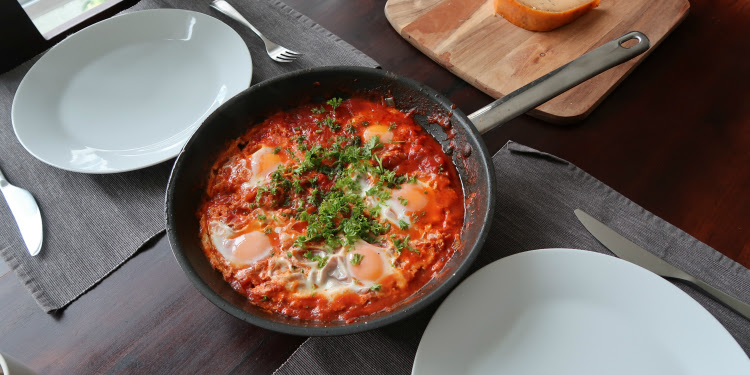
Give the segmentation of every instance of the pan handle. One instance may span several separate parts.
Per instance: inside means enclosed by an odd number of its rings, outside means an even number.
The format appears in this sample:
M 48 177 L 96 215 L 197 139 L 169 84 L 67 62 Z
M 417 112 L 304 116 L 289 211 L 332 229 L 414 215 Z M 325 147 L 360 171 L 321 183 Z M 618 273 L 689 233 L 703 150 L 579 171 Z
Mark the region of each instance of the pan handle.
M 538 106 L 588 79 L 602 72 L 631 59 L 649 49 L 650 45 L 649 39 L 643 33 L 632 31 L 587 53 L 565 65 L 545 75 L 467 116 L 482 134 Z M 626 47 L 622 45 L 631 40 L 636 40 L 637 44 Z

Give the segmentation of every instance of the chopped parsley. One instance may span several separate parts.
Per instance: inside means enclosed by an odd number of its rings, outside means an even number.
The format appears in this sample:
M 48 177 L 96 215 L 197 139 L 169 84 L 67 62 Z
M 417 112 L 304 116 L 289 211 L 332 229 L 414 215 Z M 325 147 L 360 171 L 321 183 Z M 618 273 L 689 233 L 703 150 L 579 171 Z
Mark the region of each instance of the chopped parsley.
M 399 228 L 403 230 L 407 230 L 410 226 L 407 222 L 401 219 L 398 222 L 398 224 Z
M 334 119 L 329 116 L 325 118 L 322 122 L 322 124 L 328 126 L 332 131 L 337 132 L 342 127 L 336 123 Z
M 405 238 L 399 238 L 395 235 L 391 235 L 391 239 L 396 250 L 400 253 L 405 249 L 406 249 L 415 253 L 419 254 L 420 252 L 409 244 L 409 238 L 408 234 Z
M 328 256 L 321 257 L 320 255 L 314 255 L 309 251 L 307 251 L 304 255 L 304 257 L 312 261 L 313 261 L 317 262 L 317 266 L 320 270 L 321 269 L 326 265 L 329 258 Z
M 353 254 L 351 261 L 349 262 L 354 265 L 358 265 L 360 264 L 364 257 L 364 255 L 357 253 Z
M 399 189 L 403 183 L 416 180 L 416 176 L 406 177 L 386 168 L 377 152 L 385 147 L 377 136 L 369 138 L 365 143 L 351 123 L 346 130 L 354 134 L 341 134 L 330 137 L 327 144 L 306 145 L 307 137 L 301 134 L 291 137 L 291 141 L 299 144 L 295 148 L 275 148 L 274 152 L 286 151 L 293 162 L 274 171 L 266 183 L 257 188 L 253 207 L 268 207 L 285 210 L 280 214 L 285 218 L 292 217 L 307 224 L 306 229 L 294 240 L 294 246 L 304 249 L 311 244 L 323 244 L 330 250 L 345 246 L 350 246 L 360 239 L 370 243 L 377 243 L 392 228 L 388 221 L 380 221 L 381 203 L 372 207 L 365 201 L 372 197 L 382 202 L 392 198 L 392 189 Z M 327 112 L 324 106 L 312 108 L 313 114 L 328 113 L 325 119 L 315 120 L 317 125 L 328 127 L 335 132 L 341 129 L 335 118 L 335 111 L 344 101 L 340 98 L 333 98 L 326 102 L 332 109 Z M 303 256 L 317 263 L 320 269 L 327 264 L 328 256 L 314 255 L 308 250 Z M 407 240 L 402 239 L 396 247 L 412 249 Z M 409 228 L 409 223 L 402 219 L 397 225 L 404 230 Z M 352 259 L 352 265 L 361 263 L 361 255 Z M 363 191 L 362 179 L 369 181 L 367 190 Z M 398 199 L 404 206 L 409 202 L 402 197 Z M 266 215 L 260 214 L 258 218 L 265 221 Z M 266 227 L 265 232 L 270 235 L 271 227 Z M 291 258 L 291 252 L 286 255 Z
M 308 222 L 307 232 L 297 237 L 295 245 L 304 248 L 305 243 L 323 241 L 332 249 L 342 245 L 351 245 L 359 238 L 366 240 L 375 241 L 374 237 L 385 233 L 389 228 L 368 216 L 368 208 L 361 197 L 357 194 L 344 192 L 338 189 L 334 189 L 322 200 L 316 213 L 303 215 L 299 218 Z
M 262 296 L 261 300 L 264 301 L 270 300 L 268 299 L 270 298 L 266 295 L 262 295 Z
M 325 103 L 329 105 L 333 108 L 334 112 L 335 110 L 342 102 L 342 98 L 332 98 Z
M 373 284 L 370 288 L 371 291 L 376 291 L 376 292 L 381 290 L 382 286 L 381 284 Z
M 384 146 L 382 142 L 380 142 L 379 136 L 374 136 L 370 138 L 369 138 L 365 145 L 365 149 L 371 152 L 376 149 L 381 148 Z M 376 159 L 376 161 L 378 160 L 380 159 Z M 381 163 L 381 167 L 382 169 L 382 165 Z
M 292 181 L 292 187 L 294 188 L 294 192 L 297 194 L 301 194 L 304 190 L 299 179 L 296 179 Z
M 408 200 L 402 197 L 398 197 L 398 201 L 403 205 L 405 206 L 408 205 Z

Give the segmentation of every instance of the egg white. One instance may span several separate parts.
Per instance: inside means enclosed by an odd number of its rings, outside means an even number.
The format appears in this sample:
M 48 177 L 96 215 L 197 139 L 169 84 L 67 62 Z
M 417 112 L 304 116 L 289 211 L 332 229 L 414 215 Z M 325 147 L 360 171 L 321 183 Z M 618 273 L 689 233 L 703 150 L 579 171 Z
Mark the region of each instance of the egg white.
M 249 159 L 249 167 L 250 177 L 248 181 L 242 184 L 242 189 L 248 189 L 257 187 L 263 185 L 268 179 L 269 175 L 276 171 L 283 164 L 279 157 L 274 152 L 274 148 L 263 146 L 252 154 Z M 280 159 L 276 161 L 272 159 Z
M 228 262 L 235 265 L 250 265 L 260 260 L 268 257 L 273 251 L 271 244 L 263 244 L 257 256 L 251 259 L 244 259 L 236 256 L 234 251 L 242 241 L 247 240 L 243 235 L 239 235 L 230 227 L 223 222 L 214 221 L 209 224 L 210 238 L 213 245 L 216 249 L 224 258 Z
M 351 255 L 356 250 L 360 240 L 354 246 L 347 248 L 343 246 L 331 252 L 327 251 L 323 248 L 311 248 L 302 252 L 296 252 L 295 258 L 306 270 L 303 280 L 299 278 L 300 273 L 288 276 L 297 281 L 297 294 L 308 294 L 313 293 L 329 298 L 349 292 L 360 293 L 366 293 L 378 281 L 397 271 L 393 264 L 398 255 L 393 248 L 382 248 L 379 252 L 383 266 L 383 272 L 377 280 L 360 280 L 354 277 L 352 270 Z M 328 257 L 326 263 L 322 268 L 318 268 L 318 263 L 303 257 L 307 250 L 314 256 Z
M 359 180 L 361 190 L 360 195 L 364 199 L 366 204 L 370 207 L 378 207 L 380 218 L 386 220 L 394 225 L 398 226 L 400 221 L 405 222 L 410 225 L 412 224 L 411 215 L 414 211 L 402 203 L 395 194 L 396 189 L 386 189 L 391 196 L 390 198 L 383 200 L 378 197 L 366 194 L 367 192 L 375 186 L 369 179 L 361 178 Z M 408 185 L 416 185 L 416 189 L 427 191 L 431 190 L 428 184 L 418 179 L 415 184 Z
M 357 293 L 367 293 L 381 280 L 399 271 L 395 264 L 399 254 L 388 240 L 382 246 L 369 244 L 360 240 L 349 246 L 344 246 L 331 250 L 322 245 L 308 245 L 304 250 L 294 246 L 293 241 L 300 233 L 293 229 L 295 221 L 289 218 L 279 218 L 278 222 L 274 221 L 273 233 L 277 234 L 283 250 L 273 258 L 269 272 L 272 280 L 286 286 L 289 291 L 299 295 L 318 295 L 331 299 L 338 295 L 352 292 Z M 402 221 L 411 224 L 412 211 L 401 202 L 394 193 L 397 189 L 386 189 L 392 196 L 386 199 L 366 194 L 375 186 L 374 180 L 368 176 L 360 176 L 358 193 L 369 207 L 377 209 L 380 221 L 387 221 L 397 226 Z M 359 246 L 368 246 L 375 249 L 382 263 L 382 274 L 374 280 L 362 280 L 355 277 L 353 270 L 352 259 Z M 211 223 L 211 239 L 217 249 L 229 262 L 241 265 L 249 264 L 237 259 L 231 251 L 232 243 L 235 234 L 230 227 L 223 223 Z M 420 180 L 402 186 L 411 186 L 415 189 L 430 191 L 430 185 Z M 312 256 L 328 257 L 323 268 L 318 268 L 318 262 L 303 256 L 309 251 Z M 270 218 L 272 212 L 265 215 Z

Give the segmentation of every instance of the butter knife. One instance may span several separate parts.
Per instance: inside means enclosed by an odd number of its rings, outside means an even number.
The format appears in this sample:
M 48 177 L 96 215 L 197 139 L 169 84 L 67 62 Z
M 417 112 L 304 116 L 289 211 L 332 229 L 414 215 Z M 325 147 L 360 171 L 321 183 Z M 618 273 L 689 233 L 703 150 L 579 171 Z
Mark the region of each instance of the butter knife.
M 4 197 L 17 224 L 26 247 L 31 255 L 35 256 L 40 252 L 43 238 L 43 232 L 42 221 L 40 211 L 38 206 L 32 195 L 27 191 L 10 184 L 5 178 L 0 170 L 0 191 Z
M 749 305 L 698 279 L 675 267 L 632 242 L 597 220 L 580 209 L 575 209 L 574 213 L 587 230 L 601 243 L 618 257 L 640 266 L 663 277 L 682 280 L 691 284 L 704 291 L 717 300 L 746 318 L 750 320 L 750 305 Z

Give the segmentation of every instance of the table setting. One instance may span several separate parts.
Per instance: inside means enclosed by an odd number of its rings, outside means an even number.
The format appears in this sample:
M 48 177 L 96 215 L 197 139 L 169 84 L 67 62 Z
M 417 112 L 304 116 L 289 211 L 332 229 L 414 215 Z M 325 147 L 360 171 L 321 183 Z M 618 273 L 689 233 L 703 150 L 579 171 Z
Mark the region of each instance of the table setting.
M 31 289 L 43 307 L 48 311 L 60 308 L 82 293 L 133 254 L 140 245 L 163 229 L 163 202 L 168 172 L 171 167 L 168 163 L 144 170 L 139 167 L 135 172 L 108 176 L 103 174 L 118 171 L 127 171 L 138 166 L 153 164 L 174 157 L 188 135 L 181 128 L 172 128 L 183 134 L 175 140 L 161 144 L 170 138 L 165 132 L 154 134 L 149 140 L 149 135 L 144 133 L 151 127 L 164 125 L 163 118 L 141 124 L 141 129 L 133 129 L 129 121 L 140 121 L 154 114 L 146 112 L 125 119 L 113 129 L 121 129 L 120 133 L 102 133 L 102 139 L 84 140 L 98 146 L 101 156 L 91 155 L 78 163 L 76 159 L 64 160 L 65 153 L 85 149 L 73 142 L 79 135 L 74 133 L 69 144 L 60 145 L 60 154 L 49 155 L 44 158 L 47 163 L 75 171 L 101 174 L 101 176 L 66 173 L 45 167 L 20 148 L 18 143 L 4 147 L 3 168 L 10 177 L 14 167 L 19 168 L 20 177 L 10 180 L 28 186 L 42 175 L 52 173 L 43 179 L 57 181 L 47 184 L 50 190 L 35 193 L 46 215 L 47 229 L 54 228 L 72 231 L 67 233 L 47 233 L 47 243 L 51 246 L 70 248 L 67 252 L 49 252 L 41 255 L 43 264 L 37 264 L 39 274 L 34 279 L 45 287 Z M 245 57 L 245 64 L 227 73 L 244 73 L 241 77 L 230 76 L 226 79 L 236 84 L 232 89 L 234 94 L 245 88 L 250 81 L 257 83 L 268 77 L 276 76 L 287 69 L 294 70 L 331 63 L 377 65 L 374 61 L 356 52 L 305 18 L 298 22 L 285 21 L 298 28 L 292 35 L 308 35 L 309 40 L 295 40 L 312 45 L 318 41 L 332 44 L 330 56 L 315 55 L 303 60 L 280 65 L 259 54 L 265 52 L 262 42 L 252 35 L 244 33 L 248 41 L 239 43 L 251 43 L 259 51 L 251 69 L 249 58 Z M 44 152 L 53 148 L 46 144 L 64 137 L 52 133 L 49 140 L 39 139 L 38 134 L 49 134 L 50 130 L 32 128 L 28 129 L 29 136 L 38 144 L 28 144 L 27 148 Z M 291 9 L 285 8 L 282 3 L 268 5 L 262 3 L 250 5 L 269 7 L 260 11 L 253 9 L 253 13 L 272 14 L 282 19 Z M 75 250 L 83 237 L 94 236 L 90 241 L 101 244 L 104 248 L 92 248 L 93 254 L 85 254 Z M 169 3 L 141 2 L 136 7 L 134 15 L 148 15 L 149 9 L 170 7 Z M 200 113 L 214 109 L 219 104 L 205 104 L 214 102 L 213 98 L 200 98 L 198 112 L 192 113 L 194 121 L 201 119 Z M 120 146 L 107 148 L 113 136 L 120 141 L 134 130 L 138 130 L 138 137 L 126 141 L 124 152 Z M 85 135 L 90 133 L 102 119 L 94 117 L 75 131 Z M 19 125 L 26 121 L 30 126 L 51 124 L 50 119 L 28 118 L 20 117 Z M 22 66 L 6 75 L 8 85 L 23 77 Z M 112 213 L 124 219 L 116 228 L 98 223 L 109 221 Z M 70 197 L 70 201 L 64 203 L 57 198 L 73 187 L 80 193 Z M 184 102 L 162 103 L 148 110 L 153 112 L 163 105 L 172 106 L 170 111 L 178 111 Z M 72 264 L 85 264 L 97 270 L 88 270 L 77 275 Z M 55 274 L 42 267 L 47 266 L 74 273 L 70 275 Z M 15 138 L 12 128 L 5 126 L 3 139 L 11 140 Z M 8 263 L 39 260 L 27 259 L 22 252 L 20 256 L 9 259 Z M 211 12 L 204 2 L 196 2 L 196 6 L 206 12 Z M 139 97 L 129 104 L 143 108 L 144 104 Z M 70 207 L 80 207 L 74 218 L 69 217 Z M 201 68 L 198 64 L 187 74 L 198 74 Z M 25 274 L 32 272 L 19 265 L 14 268 Z M 92 264 L 83 260 L 93 257 L 99 259 L 98 263 Z M 50 207 L 45 207 L 44 200 L 58 202 Z M 92 98 L 81 95 L 80 102 L 89 102 Z M 56 277 L 63 277 L 69 282 L 57 283 Z M 39 93 L 32 91 L 27 95 L 36 99 Z M 39 116 L 38 112 L 31 109 L 28 116 Z M 153 80 L 154 76 L 145 75 L 143 81 Z M 113 87 L 121 87 L 123 82 L 112 82 Z M 52 288 L 49 295 L 43 294 L 46 288 Z M 225 84 L 212 82 L 210 87 Z M 4 112 L 5 118 L 9 121 L 11 115 Z M 220 56 L 236 60 L 237 56 Z M 23 105 L 21 101 L 17 110 L 22 111 Z M 144 20 L 135 20 L 136 24 L 143 24 Z M 143 155 L 144 160 L 131 155 Z M 68 103 L 73 107 L 84 104 Z M 309 29 L 317 30 L 316 34 L 310 33 Z M 52 71 L 56 72 L 60 67 L 56 65 Z M 10 111 L 10 106 L 5 106 L 4 111 Z M 44 171 L 30 169 L 36 166 Z M 10 232 L 3 238 L 12 238 Z M 97 80 L 96 76 L 84 79 Z M 264 22 L 274 22 L 270 17 Z M 298 13 L 291 16 L 302 18 Z M 185 90 L 178 86 L 175 91 Z M 112 248 L 106 248 L 108 243 L 112 244 Z M 44 259 L 57 256 L 59 259 Z M 101 241 L 109 237 L 112 241 Z M 340 43 L 339 49 L 332 48 Z M 120 159 L 122 165 L 115 165 Z M 252 71 L 253 77 L 246 76 Z M 161 18 L 154 23 L 162 23 Z M 8 231 L 15 230 L 9 226 Z M 168 96 L 174 93 L 163 93 Z M 98 37 L 102 34 L 92 34 Z
M 497 1 L 355 2 L 142 0 L 117 15 L 73 33 L 52 48 L 0 76 L 0 184 L 6 204 L 0 204 L 0 352 L 25 373 L 183 373 L 366 374 L 507 373 L 745 373 L 750 370 L 750 258 L 747 233 L 748 135 L 745 91 L 727 81 L 744 82 L 750 77 L 726 47 L 732 39 L 697 50 L 691 43 L 713 39 L 727 30 L 748 29 L 736 16 L 750 9 L 731 2 L 712 9 L 707 2 L 672 1 L 658 5 L 596 1 L 564 21 L 530 11 L 542 25 L 563 22 L 551 31 L 532 31 Z M 431 191 L 446 184 L 458 187 L 459 225 L 431 220 L 451 220 L 454 191 Z M 251 178 L 242 184 L 236 155 L 245 155 Z M 406 284 L 412 290 L 384 307 L 375 307 Z M 450 246 L 449 258 L 424 258 L 440 246 Z M 255 175 L 285 183 L 269 190 Z M 279 289 L 272 284 L 282 276 L 294 282 Z M 224 237 L 239 225 L 261 226 Z M 373 205 L 360 217 L 357 204 Z M 286 243 L 287 230 L 301 237 Z M 327 247 L 307 247 L 323 238 Z

